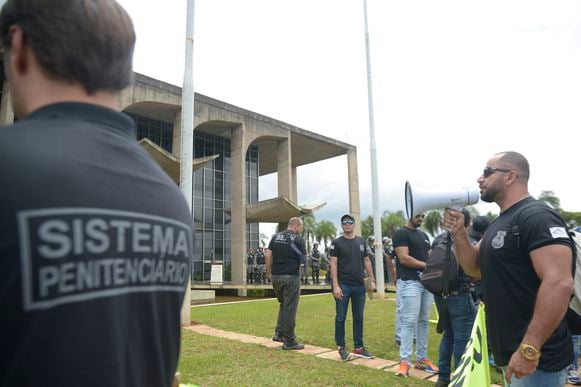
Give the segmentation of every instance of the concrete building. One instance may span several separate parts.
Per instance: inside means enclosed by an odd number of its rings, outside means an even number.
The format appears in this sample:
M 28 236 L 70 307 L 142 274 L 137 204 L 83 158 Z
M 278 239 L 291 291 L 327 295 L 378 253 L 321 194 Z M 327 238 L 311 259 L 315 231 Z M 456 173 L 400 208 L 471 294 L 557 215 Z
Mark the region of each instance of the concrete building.
M 209 262 L 228 264 L 231 269 L 228 280 L 237 285 L 244 285 L 246 278 L 246 252 L 249 247 L 258 247 L 259 232 L 258 221 L 285 224 L 291 216 L 311 213 L 321 206 L 303 207 L 297 205 L 297 167 L 342 155 L 347 155 L 349 198 L 349 210 L 359 221 L 360 211 L 356 147 L 202 95 L 195 94 L 194 139 L 194 208 L 195 252 L 192 276 L 192 281 L 207 281 Z M 121 109 L 135 119 L 138 140 L 175 181 L 179 184 L 179 164 L 181 129 L 181 88 L 135 73 L 133 84 L 121 93 Z M 261 202 L 258 199 L 258 177 L 275 172 L 278 176 L 278 197 Z M 4 81 L 2 91 L 0 109 L 0 123 L 11 123 L 14 119 L 8 87 Z

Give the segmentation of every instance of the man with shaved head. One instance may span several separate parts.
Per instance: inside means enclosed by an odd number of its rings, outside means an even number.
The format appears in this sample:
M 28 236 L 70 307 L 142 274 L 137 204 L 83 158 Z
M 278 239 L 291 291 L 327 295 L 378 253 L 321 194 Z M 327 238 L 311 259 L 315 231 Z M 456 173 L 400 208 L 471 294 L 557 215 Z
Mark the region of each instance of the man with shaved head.
M 298 342 L 295 334 L 296 316 L 300 295 L 300 279 L 299 272 L 300 264 L 305 262 L 306 250 L 305 243 L 300 234 L 303 230 L 303 222 L 299 217 L 294 217 L 289 220 L 287 229 L 274 235 L 271 240 L 265 253 L 267 275 L 271 280 L 275 294 L 280 304 L 276 328 L 273 341 L 283 342 L 282 349 L 287 350 L 299 350 L 304 348 L 303 344 Z
M 482 201 L 498 203 L 500 210 L 500 216 L 488 226 L 479 244 L 472 245 L 465 227 L 462 212 L 447 210 L 444 217 L 444 227 L 452 233 L 455 240 L 456 256 L 467 274 L 474 277 L 482 277 L 487 319 L 487 329 L 496 364 L 503 368 L 506 380 L 510 386 L 564 386 L 567 368 L 573 355 L 571 336 L 564 318 L 573 288 L 572 268 L 572 246 L 565 223 L 553 209 L 531 197 L 528 191 L 529 165 L 525 157 L 516 152 L 503 152 L 495 155 L 488 161 L 478 180 Z

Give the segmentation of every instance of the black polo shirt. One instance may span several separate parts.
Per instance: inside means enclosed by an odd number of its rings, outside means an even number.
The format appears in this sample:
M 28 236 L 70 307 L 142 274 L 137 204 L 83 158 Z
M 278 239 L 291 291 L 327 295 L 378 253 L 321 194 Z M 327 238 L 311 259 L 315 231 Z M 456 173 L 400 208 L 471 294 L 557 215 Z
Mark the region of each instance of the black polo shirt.
M 306 254 L 306 249 L 304 240 L 298 235 L 289 230 L 285 230 L 285 231 L 275 234 L 272 238 L 269 244 L 268 249 L 272 251 L 272 266 L 271 270 L 273 275 L 298 275 L 301 261 L 301 258 L 298 253 L 291 248 L 291 243 L 295 243 L 294 244 L 304 257 Z
M 177 366 L 180 338 L 180 313 L 185 288 L 189 278 L 192 253 L 192 222 L 188 205 L 177 186 L 136 142 L 133 122 L 128 116 L 103 107 L 78 103 L 60 103 L 41 108 L 13 125 L 0 128 L 0 303 L 0 386 L 139 386 L 170 386 Z

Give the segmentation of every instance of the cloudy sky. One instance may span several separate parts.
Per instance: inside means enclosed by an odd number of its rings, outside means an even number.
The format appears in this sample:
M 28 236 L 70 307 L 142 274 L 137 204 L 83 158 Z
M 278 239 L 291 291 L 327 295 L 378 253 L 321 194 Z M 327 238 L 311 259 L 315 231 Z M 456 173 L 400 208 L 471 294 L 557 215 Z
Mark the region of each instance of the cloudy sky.
M 554 190 L 565 210 L 581 211 L 579 188 L 579 128 L 581 124 L 581 1 L 493 1 L 368 0 L 369 26 L 381 212 L 404 210 L 404 181 L 429 190 L 477 188 L 476 180 L 491 154 L 510 149 L 524 153 L 531 165 L 530 193 L 537 196 L 542 190 Z M 368 103 L 362 0 L 199 0 L 195 1 L 194 86 L 196 92 L 357 146 L 362 216 L 372 214 Z M 134 61 L 135 71 L 180 86 L 183 80 L 186 10 L 186 0 L 151 1 L 119 0 L 133 18 L 138 38 Z M 334 221 L 348 209 L 346 156 L 298 168 L 298 200 L 300 204 L 328 203 L 315 217 Z M 261 177 L 261 200 L 276 196 L 276 176 Z M 494 204 L 477 205 L 481 213 L 499 210 Z

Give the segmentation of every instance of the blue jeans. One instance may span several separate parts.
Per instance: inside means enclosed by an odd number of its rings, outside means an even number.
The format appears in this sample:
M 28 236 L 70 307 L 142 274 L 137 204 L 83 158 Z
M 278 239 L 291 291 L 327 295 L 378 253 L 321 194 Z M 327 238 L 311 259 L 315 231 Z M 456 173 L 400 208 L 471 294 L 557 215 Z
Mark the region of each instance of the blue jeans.
M 426 290 L 420 282 L 416 280 L 410 280 L 404 281 L 399 278 L 397 288 L 401 293 L 403 309 L 401 336 L 400 356 L 401 360 L 411 361 L 411 357 L 413 349 L 413 345 L 414 331 L 416 334 L 416 360 L 422 360 L 427 359 L 427 350 L 428 322 L 433 303 L 433 296 L 430 292 Z
M 581 335 L 572 335 L 573 346 L 574 352 L 574 356 L 572 360 L 571 364 L 569 368 L 576 370 L 578 369 L 579 347 L 581 340 Z
M 439 347 L 439 358 L 438 365 L 440 370 L 439 375 L 439 380 L 446 382 L 450 382 L 451 366 L 452 356 L 453 358 L 455 367 L 459 365 L 467 344 L 469 340 L 476 313 L 476 310 L 471 293 L 467 292 L 466 294 L 456 295 L 452 295 L 445 298 L 438 296 L 434 296 L 439 313 L 439 318 L 444 325 L 443 333 Z
M 275 294 L 279 303 L 279 311 L 275 331 L 277 336 L 283 336 L 285 343 L 293 343 L 296 339 L 295 331 L 296 317 L 300 296 L 300 279 L 298 275 L 272 275 L 272 283 Z
M 400 289 L 398 287 L 396 290 L 396 301 L 395 324 L 395 340 L 400 342 L 401 344 L 401 333 L 402 323 L 403 311 L 402 313 L 403 308 L 403 304 L 401 298 L 402 293 Z
M 363 316 L 366 292 L 364 286 L 351 286 L 339 283 L 343 294 L 342 300 L 337 300 L 335 297 L 336 307 L 335 330 L 335 340 L 338 347 L 345 347 L 345 323 L 350 299 L 352 302 L 353 332 L 354 348 L 359 348 L 363 347 Z
M 513 375 L 510 384 L 505 384 L 505 386 L 514 387 L 561 387 L 565 385 L 567 374 L 567 368 L 563 369 L 564 370 L 553 372 L 545 371 L 538 369 L 531 374 L 519 379 Z M 507 367 L 503 367 L 503 378 L 505 381 L 504 375 Z

